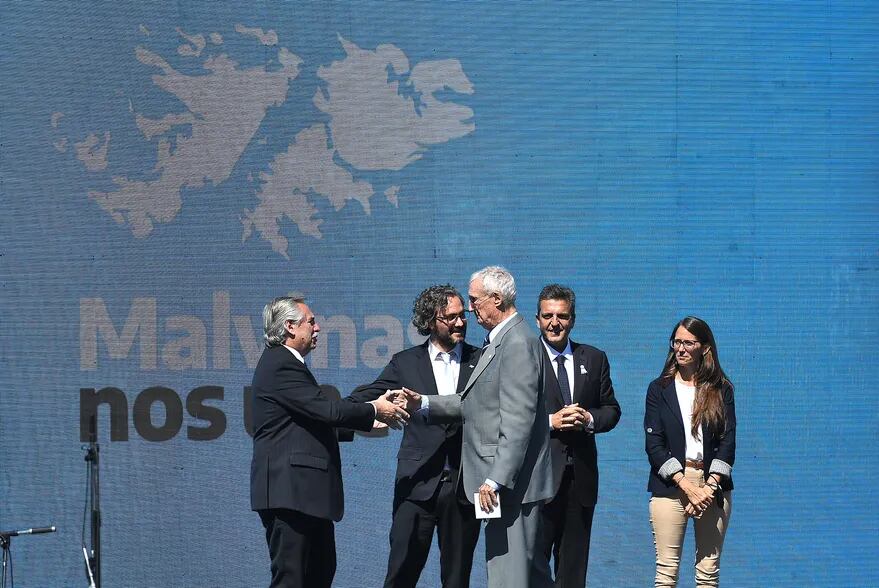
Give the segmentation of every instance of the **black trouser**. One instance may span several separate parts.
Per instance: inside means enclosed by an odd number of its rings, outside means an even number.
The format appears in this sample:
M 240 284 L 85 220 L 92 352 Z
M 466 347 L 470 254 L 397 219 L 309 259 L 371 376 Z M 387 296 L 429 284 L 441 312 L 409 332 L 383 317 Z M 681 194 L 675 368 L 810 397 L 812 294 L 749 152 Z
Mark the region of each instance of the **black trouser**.
M 547 561 L 554 556 L 554 564 L 553 568 L 556 588 L 584 588 L 586 579 L 592 523 L 595 505 L 583 506 L 575 494 L 573 467 L 569 466 L 565 468 L 563 478 L 556 496 L 542 508 L 543 536 L 543 551 Z
M 284 509 L 258 510 L 264 527 L 271 560 L 271 579 L 270 588 L 330 588 L 336 569 L 336 554 L 333 521 L 314 517 L 297 511 Z
M 429 553 L 435 527 L 436 527 L 440 552 L 441 579 L 443 588 L 468 588 L 474 550 L 478 540 L 481 526 L 479 520 L 475 518 L 473 505 L 462 501 L 456 494 L 453 481 L 447 480 L 439 483 L 437 490 L 429 500 L 417 501 L 406 499 L 395 499 L 393 518 L 390 533 L 390 552 L 384 588 L 415 588 Z

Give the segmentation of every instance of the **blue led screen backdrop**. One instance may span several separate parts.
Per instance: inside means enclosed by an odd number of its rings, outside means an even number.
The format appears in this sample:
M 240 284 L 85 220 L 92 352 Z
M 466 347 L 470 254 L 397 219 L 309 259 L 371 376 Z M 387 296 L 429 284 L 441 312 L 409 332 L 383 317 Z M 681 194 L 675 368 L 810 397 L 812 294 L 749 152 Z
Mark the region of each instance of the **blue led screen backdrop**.
M 394 352 L 422 341 L 409 323 L 412 299 L 428 284 L 448 281 L 465 290 L 470 273 L 489 263 L 505 264 L 518 279 L 520 311 L 532 319 L 540 287 L 556 280 L 577 290 L 576 339 L 607 351 L 623 420 L 599 442 L 601 483 L 592 540 L 590 583 L 597 586 L 646 586 L 652 581 L 654 554 L 647 509 L 647 466 L 641 427 L 646 386 L 662 367 L 670 328 L 685 314 L 697 314 L 713 325 L 724 367 L 737 386 L 738 442 L 733 513 L 722 561 L 723 584 L 751 586 L 879 586 L 879 545 L 872 488 L 877 485 L 877 300 L 879 296 L 879 86 L 877 80 L 879 7 L 869 2 L 532 3 L 276 2 L 35 2 L 0 5 L 0 186 L 2 190 L 0 432 L 0 528 L 58 525 L 57 534 L 15 540 L 15 576 L 22 586 L 84 586 L 80 546 L 85 485 L 81 419 L 97 406 L 102 465 L 103 573 L 105 586 L 250 587 L 268 583 L 268 557 L 258 517 L 250 511 L 246 390 L 261 348 L 261 308 L 274 295 L 305 293 L 323 328 L 319 347 L 308 359 L 318 379 L 345 393 L 375 377 Z M 342 445 L 347 513 L 337 528 L 339 588 L 378 587 L 385 571 L 398 432 Z M 692 586 L 692 539 L 684 549 L 681 586 Z M 439 585 L 435 550 L 421 579 L 424 587 Z M 471 585 L 486 585 L 481 544 Z M 484 333 L 473 320 L 467 340 L 478 344 Z

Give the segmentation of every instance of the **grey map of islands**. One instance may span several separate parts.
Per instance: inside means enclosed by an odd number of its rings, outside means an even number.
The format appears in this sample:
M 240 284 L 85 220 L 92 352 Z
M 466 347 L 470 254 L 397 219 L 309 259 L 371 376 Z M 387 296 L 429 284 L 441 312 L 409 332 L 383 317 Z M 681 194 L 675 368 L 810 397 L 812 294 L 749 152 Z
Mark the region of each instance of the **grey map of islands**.
M 318 68 L 317 74 L 324 86 L 316 88 L 312 105 L 330 117 L 328 123 L 315 122 L 297 131 L 284 151 L 275 155 L 266 170 L 250 177 L 254 192 L 243 196 L 248 207 L 242 215 L 242 242 L 256 232 L 279 254 L 288 258 L 288 239 L 281 233 L 283 219 L 292 220 L 303 236 L 322 238 L 317 210 L 307 196 L 325 197 L 337 212 L 350 200 L 358 201 L 366 214 L 370 214 L 370 199 L 378 190 L 369 182 L 356 177 L 356 172 L 398 171 L 420 159 L 429 147 L 462 137 L 476 130 L 471 108 L 435 96 L 441 91 L 472 95 L 474 88 L 457 59 L 425 60 L 412 66 L 404 51 L 389 43 L 372 50 L 364 49 L 339 36 L 345 57 Z M 224 37 L 219 33 L 189 34 L 177 28 L 182 43 L 177 47 L 178 59 L 199 59 L 204 73 L 185 75 L 173 67 L 166 59 L 141 45 L 134 49 L 137 61 L 156 70 L 151 82 L 186 105 L 184 112 L 170 112 L 159 118 L 148 118 L 137 113 L 130 98 L 128 105 L 143 139 L 156 144 L 155 167 L 142 171 L 147 180 L 112 174 L 113 191 L 91 191 L 87 194 L 117 223 L 128 226 L 136 238 L 149 237 L 156 223 L 173 222 L 183 206 L 182 191 L 220 185 L 228 179 L 245 150 L 259 132 L 268 109 L 286 103 L 290 83 L 296 83 L 303 60 L 280 43 L 275 31 L 235 24 L 234 31 L 274 50 L 273 56 L 262 66 L 243 67 L 223 51 Z M 106 174 L 112 172 L 111 130 L 93 132 L 73 143 L 72 152 L 89 173 Z M 67 153 L 71 140 L 63 132 L 64 112 L 58 110 L 50 119 L 56 132 L 55 149 Z M 378 189 L 396 207 L 400 186 L 390 182 Z M 153 33 L 142 24 L 139 32 L 147 38 Z

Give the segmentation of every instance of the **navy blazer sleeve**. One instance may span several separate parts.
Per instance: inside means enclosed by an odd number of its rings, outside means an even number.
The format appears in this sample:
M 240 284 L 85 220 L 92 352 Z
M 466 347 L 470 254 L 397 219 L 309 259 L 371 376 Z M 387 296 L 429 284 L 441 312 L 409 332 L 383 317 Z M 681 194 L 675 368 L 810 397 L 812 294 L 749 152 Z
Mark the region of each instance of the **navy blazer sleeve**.
M 375 400 L 381 396 L 388 390 L 400 389 L 400 371 L 397 365 L 398 356 L 394 355 L 389 363 L 374 382 L 357 387 L 346 400 L 359 403 L 367 402 Z
M 594 420 L 593 433 L 603 433 L 612 430 L 617 424 L 621 417 L 621 409 L 619 404 L 615 397 L 611 379 L 609 362 L 606 354 L 602 351 L 601 356 L 600 389 L 599 398 L 600 405 L 596 407 L 590 407 L 589 411 Z
M 660 414 L 661 393 L 662 389 L 659 380 L 654 380 L 648 387 L 646 398 L 644 422 L 645 438 L 645 447 L 651 467 L 655 472 L 659 472 L 663 465 L 674 457 L 671 450 L 666 441 L 666 433 Z
M 287 362 L 277 368 L 274 374 L 274 385 L 265 387 L 256 382 L 255 396 L 268 404 L 277 404 L 288 413 L 328 424 L 335 427 L 344 427 L 366 431 L 371 430 L 375 413 L 374 407 L 370 405 L 360 405 L 347 402 L 328 399 L 307 371 L 305 367 L 297 362 Z
M 732 467 L 735 461 L 736 437 L 736 418 L 734 394 L 734 389 L 730 384 L 723 387 L 723 397 L 725 416 L 725 426 L 723 434 L 718 440 L 717 449 L 714 460 L 710 466 L 710 471 L 728 476 L 730 476 Z M 723 464 L 717 464 L 717 459 Z

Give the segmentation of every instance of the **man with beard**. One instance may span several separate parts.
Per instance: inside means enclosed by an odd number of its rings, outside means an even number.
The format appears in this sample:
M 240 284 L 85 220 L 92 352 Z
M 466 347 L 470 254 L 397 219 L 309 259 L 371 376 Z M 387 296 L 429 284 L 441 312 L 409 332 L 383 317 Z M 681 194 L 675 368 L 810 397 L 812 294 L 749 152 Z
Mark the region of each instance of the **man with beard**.
M 460 423 L 428 424 L 425 414 L 415 414 L 405 428 L 398 455 L 390 538 L 390 552 L 384 588 L 415 588 L 427 558 L 435 529 L 437 533 L 440 551 L 442 588 L 466 588 L 469 584 L 474 549 L 478 540 L 480 524 L 459 486 L 462 435 Z M 428 287 L 415 299 L 412 322 L 420 334 L 430 336 L 424 343 L 395 354 L 376 381 L 355 390 L 350 399 L 362 402 L 377 399 L 388 391 L 407 387 L 427 395 L 444 396 L 460 392 L 467 381 L 478 357 L 478 348 L 465 343 L 467 320 L 462 296 L 453 286 L 447 284 Z

